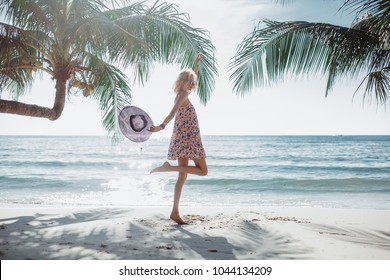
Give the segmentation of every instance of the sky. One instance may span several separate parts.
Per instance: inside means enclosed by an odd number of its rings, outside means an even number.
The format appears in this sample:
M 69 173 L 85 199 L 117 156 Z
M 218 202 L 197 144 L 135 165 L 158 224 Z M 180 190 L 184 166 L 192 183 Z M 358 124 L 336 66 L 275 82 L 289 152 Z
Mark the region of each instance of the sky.
M 169 0 L 165 2 L 177 4 L 179 12 L 188 12 L 192 26 L 207 29 L 210 33 L 210 38 L 216 48 L 217 65 L 219 73 L 210 101 L 204 106 L 194 92 L 189 98 L 196 108 L 202 135 L 390 135 L 390 123 L 389 114 L 384 106 L 377 106 L 376 102 L 363 102 L 362 91 L 353 96 L 360 81 L 343 79 L 338 82 L 329 96 L 325 97 L 326 79 L 320 76 L 292 79 L 271 87 L 257 88 L 245 96 L 238 96 L 233 93 L 227 66 L 234 54 L 239 43 L 263 18 L 281 21 L 298 20 L 329 23 L 346 26 L 350 25 L 356 15 L 338 11 L 342 4 L 343 0 L 298 0 L 286 6 L 278 5 L 271 0 L 199 0 L 195 1 L 181 0 Z M 62 115 L 57 121 L 5 114 L 0 114 L 0 135 L 107 135 L 101 124 L 101 114 L 95 101 L 81 95 L 68 100 Z M 155 124 L 161 123 L 172 108 L 174 96 L 172 86 L 180 70 L 176 65 L 156 65 L 148 82 L 143 86 L 131 84 L 134 105 L 144 109 L 152 118 Z M 18 101 L 52 107 L 54 100 L 54 82 L 45 77 L 35 82 L 31 92 L 22 97 Z M 164 131 L 153 137 L 170 137 L 173 125 L 173 120 Z M 7 93 L 3 92 L 0 97 L 7 98 Z M 151 5 L 155 1 L 146 1 Z

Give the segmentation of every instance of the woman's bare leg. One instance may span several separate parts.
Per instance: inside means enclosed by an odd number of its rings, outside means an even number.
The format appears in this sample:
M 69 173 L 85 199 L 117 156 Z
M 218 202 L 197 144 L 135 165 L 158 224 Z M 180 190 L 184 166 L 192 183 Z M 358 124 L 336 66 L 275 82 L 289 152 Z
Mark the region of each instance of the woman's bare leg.
M 187 176 L 187 173 L 179 172 L 177 181 L 175 187 L 174 194 L 174 198 L 172 211 L 170 217 L 172 220 L 179 224 L 187 224 L 181 218 L 179 212 L 179 203 L 181 195 L 182 189 L 186 180 Z M 178 159 L 178 166 L 183 167 L 189 166 L 188 165 L 189 160 L 185 158 L 180 158 L 182 159 Z
M 151 173 L 158 172 L 179 172 L 178 178 L 175 187 L 173 207 L 170 218 L 179 224 L 187 224 L 181 218 L 179 212 L 179 203 L 181 195 L 182 189 L 187 178 L 187 174 L 193 174 L 201 176 L 205 176 L 208 172 L 208 168 L 205 159 L 193 159 L 195 166 L 188 166 L 189 160 L 188 158 L 178 158 L 178 166 L 172 166 L 169 162 L 165 162 L 163 165 L 152 170 Z
M 202 176 L 204 176 L 208 174 L 208 169 L 207 164 L 205 159 L 193 159 L 195 166 L 182 165 L 174 166 L 170 165 L 170 163 L 166 161 L 162 166 L 155 168 L 151 171 L 151 173 L 160 172 L 178 172 L 197 175 Z M 188 163 L 188 158 L 187 161 Z

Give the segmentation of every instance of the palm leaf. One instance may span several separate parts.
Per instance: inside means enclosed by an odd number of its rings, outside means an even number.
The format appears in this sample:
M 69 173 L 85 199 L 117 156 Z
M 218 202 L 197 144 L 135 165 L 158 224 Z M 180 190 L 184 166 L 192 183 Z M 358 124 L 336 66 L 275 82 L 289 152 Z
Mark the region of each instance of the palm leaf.
M 26 1 L 24 0 L 0 0 L 0 13 L 3 13 L 6 20 L 10 22 L 14 25 L 24 29 L 35 30 L 39 30 L 43 31 L 47 33 L 51 33 L 55 24 L 54 18 L 56 18 L 53 13 L 55 11 L 59 11 L 58 7 L 56 7 L 59 1 L 45 0 Z
M 31 87 L 32 81 L 32 72 L 33 66 L 31 65 L 32 61 L 26 60 L 32 56 L 36 56 L 36 52 L 24 41 L 24 31 L 8 24 L 0 23 L 0 89 L 5 88 L 13 94 L 15 98 L 26 92 L 27 89 Z
M 302 22 L 280 22 L 265 20 L 266 28 L 256 28 L 242 43 L 229 67 L 233 72 L 230 77 L 234 84 L 234 91 L 241 94 L 251 91 L 256 86 L 263 86 L 278 82 L 292 75 L 298 76 L 309 75 L 320 72 L 328 75 L 326 94 L 331 90 L 337 78 L 346 75 L 352 78 L 357 78 L 370 71 L 381 69 L 377 58 L 379 42 L 378 37 L 365 31 L 326 24 Z
M 199 82 L 198 93 L 201 100 L 205 103 L 209 100 L 210 95 L 214 88 L 215 77 L 217 73 L 216 64 L 213 54 L 215 49 L 208 37 L 208 33 L 204 29 L 194 28 L 189 25 L 189 20 L 188 15 L 178 12 L 176 6 L 157 2 L 151 8 L 139 14 L 117 19 L 114 22 L 130 33 L 134 34 L 139 38 L 144 38 L 146 49 L 141 49 L 137 52 L 124 52 L 121 60 L 126 64 L 132 62 L 136 62 L 136 75 L 139 81 L 144 82 L 148 77 L 150 73 L 149 71 L 152 61 L 159 61 L 162 63 L 175 63 L 180 64 L 182 68 L 188 68 L 192 67 L 198 54 L 201 54 L 203 58 L 198 68 L 198 78 Z
M 377 104 L 387 104 L 385 103 L 389 100 L 390 84 L 390 76 L 387 72 L 388 70 L 386 71 L 381 71 L 373 72 L 369 73 L 361 83 L 355 93 L 356 94 L 358 90 L 362 85 L 365 82 L 367 82 L 366 90 L 363 97 L 364 99 L 369 98 L 371 99 L 371 95 L 368 95 L 367 92 L 374 92 L 375 94 L 375 99 L 377 102 Z
M 72 7 L 72 14 L 69 15 L 69 23 L 67 28 L 68 40 L 73 42 L 73 51 L 75 54 L 82 50 L 90 51 L 91 50 L 98 50 L 102 54 L 109 53 L 113 61 L 120 61 L 123 57 L 122 53 L 132 53 L 143 47 L 142 38 L 138 38 L 133 34 L 128 32 L 121 27 L 114 23 L 110 17 L 112 15 L 113 11 L 106 12 L 96 11 L 91 5 L 87 7 L 74 4 Z M 137 9 L 138 5 L 133 5 L 127 8 L 127 12 L 132 13 L 132 9 Z M 81 8 L 84 12 L 81 14 L 79 11 Z M 78 3 L 76 0 L 74 3 Z
M 356 12 L 358 16 L 365 13 L 368 13 L 375 16 L 388 17 L 390 13 L 390 8 L 389 1 L 387 0 L 346 0 L 341 8 L 342 9 L 350 9 L 354 12 Z
M 92 95 L 97 101 L 103 116 L 102 122 L 105 129 L 110 132 L 114 132 L 114 139 L 117 138 L 119 131 L 117 124 L 117 118 L 121 109 L 132 102 L 131 93 L 131 88 L 129 87 L 127 77 L 119 69 L 96 58 L 91 57 L 90 61 L 95 67 L 95 71 L 91 73 L 89 79 L 96 87 L 96 89 Z

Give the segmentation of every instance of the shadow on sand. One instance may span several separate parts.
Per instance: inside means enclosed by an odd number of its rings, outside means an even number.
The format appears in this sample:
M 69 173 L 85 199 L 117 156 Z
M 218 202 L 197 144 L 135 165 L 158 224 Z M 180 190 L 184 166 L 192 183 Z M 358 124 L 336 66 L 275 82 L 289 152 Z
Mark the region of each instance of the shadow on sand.
M 135 218 L 131 209 L 95 209 L 91 210 L 67 211 L 40 213 L 29 216 L 17 216 L 0 220 L 0 259 L 104 259 L 118 260 L 123 259 L 172 259 L 215 259 L 223 260 L 246 259 L 310 259 L 314 249 L 307 245 L 301 240 L 291 237 L 287 231 L 283 231 L 264 223 L 259 219 L 246 220 L 239 216 L 224 220 L 219 216 L 209 216 L 193 220 L 189 225 L 179 226 L 160 216 L 156 216 L 143 219 Z M 376 246 L 390 250 L 390 232 L 376 232 L 354 231 L 322 225 L 312 225 L 312 228 L 321 234 L 343 239 L 348 242 L 362 243 L 368 246 Z

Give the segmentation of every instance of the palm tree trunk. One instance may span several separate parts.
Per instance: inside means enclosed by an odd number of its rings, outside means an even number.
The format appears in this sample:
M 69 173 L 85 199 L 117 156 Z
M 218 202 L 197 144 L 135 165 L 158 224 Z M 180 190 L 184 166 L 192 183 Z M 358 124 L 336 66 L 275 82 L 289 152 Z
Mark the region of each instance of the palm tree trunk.
M 56 93 L 55 102 L 52 109 L 54 113 L 55 114 L 53 118 L 48 118 L 51 120 L 57 120 L 61 115 L 63 111 L 65 104 L 66 83 L 67 78 L 63 76 L 56 79 L 56 84 L 55 89 L 56 87 Z
M 15 101 L 4 100 L 0 99 L 0 113 L 6 113 L 34 117 L 46 118 L 53 121 L 58 119 L 61 115 L 63 111 L 65 103 L 66 80 L 60 79 L 56 79 L 56 95 L 54 104 L 52 109 L 36 105 L 23 103 Z
M 38 117 L 52 119 L 55 115 L 53 110 L 48 108 L 30 104 L 23 103 L 15 101 L 4 100 L 0 100 L 0 113 L 5 113 L 14 114 L 33 117 Z

